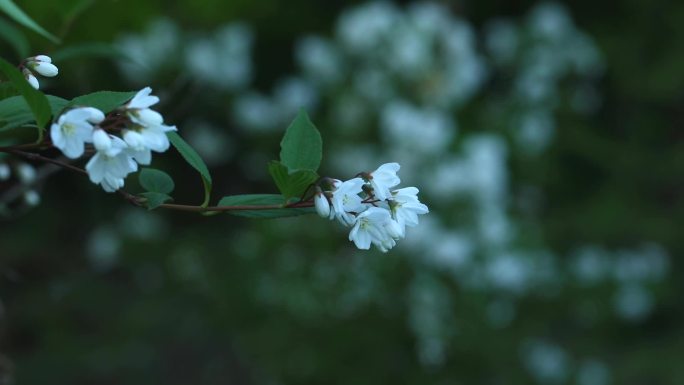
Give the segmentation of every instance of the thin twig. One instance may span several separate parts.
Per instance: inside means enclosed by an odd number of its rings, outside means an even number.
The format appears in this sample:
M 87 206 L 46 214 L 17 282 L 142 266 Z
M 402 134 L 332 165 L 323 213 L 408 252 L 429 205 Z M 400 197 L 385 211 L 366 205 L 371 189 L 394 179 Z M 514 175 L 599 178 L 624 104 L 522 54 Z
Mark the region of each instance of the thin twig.
M 220 212 L 235 211 L 258 210 L 266 210 L 290 208 L 304 208 L 313 207 L 314 203 L 310 200 L 281 205 L 282 204 L 261 205 L 245 205 L 223 206 L 214 206 L 206 207 L 190 205 L 172 204 L 162 204 L 157 207 L 171 210 L 193 212 L 203 213 L 204 212 Z M 0 152 L 5 152 L 29 159 L 53 164 L 65 168 L 83 175 L 87 175 L 86 170 L 62 161 L 46 157 L 39 154 L 18 150 L 15 148 L 0 148 Z M 138 197 L 120 188 L 117 193 L 130 203 L 138 207 L 143 206 L 143 198 Z
M 13 149 L 9 149 L 5 150 L 1 149 L 0 150 L 5 152 L 23 157 L 32 160 L 43 161 L 41 162 L 51 163 L 78 173 L 87 174 L 85 170 L 67 163 L 59 160 L 46 157 L 36 153 L 27 152 L 19 150 Z

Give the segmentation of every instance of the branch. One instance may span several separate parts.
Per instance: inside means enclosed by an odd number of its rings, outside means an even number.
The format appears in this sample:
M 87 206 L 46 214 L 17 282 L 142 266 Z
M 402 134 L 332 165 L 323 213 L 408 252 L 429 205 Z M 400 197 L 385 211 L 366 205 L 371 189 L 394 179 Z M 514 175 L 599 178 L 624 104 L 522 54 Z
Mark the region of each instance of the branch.
M 246 205 L 224 206 L 215 206 L 205 207 L 192 205 L 170 204 L 162 204 L 157 208 L 162 208 L 170 210 L 204 213 L 205 212 L 222 212 L 235 211 L 258 210 L 268 210 L 290 208 L 301 208 L 314 207 L 314 202 L 310 200 L 281 205 L 280 204 L 264 205 Z M 0 147 L 0 152 L 4 152 L 23 157 L 32 160 L 50 163 L 65 168 L 83 175 L 87 175 L 86 170 L 70 164 L 65 161 L 50 158 L 34 153 L 18 150 L 16 146 L 10 148 L 4 147 Z M 136 196 L 120 188 L 117 193 L 134 206 L 140 207 L 144 206 L 144 199 Z

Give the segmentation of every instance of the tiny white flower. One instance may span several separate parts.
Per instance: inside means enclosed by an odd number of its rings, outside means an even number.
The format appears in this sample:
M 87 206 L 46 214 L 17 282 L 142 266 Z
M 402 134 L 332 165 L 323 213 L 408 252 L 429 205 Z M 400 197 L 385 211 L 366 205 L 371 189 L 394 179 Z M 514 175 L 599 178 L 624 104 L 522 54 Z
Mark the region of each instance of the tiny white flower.
M 8 164 L 4 163 L 0 163 L 0 181 L 5 181 L 9 179 L 11 175 L 11 169 Z
M 72 109 L 61 115 L 57 121 L 51 125 L 50 135 L 54 146 L 58 148 L 68 157 L 74 159 L 80 157 L 84 151 L 84 144 L 87 142 L 92 142 L 93 132 L 93 126 L 90 122 L 93 116 L 93 108 L 87 107 L 85 108 L 78 108 Z
M 36 172 L 35 168 L 31 165 L 27 163 L 19 163 L 16 167 L 16 172 L 19 179 L 23 184 L 29 184 L 35 181 L 36 177 Z
M 34 190 L 27 190 L 23 195 L 24 202 L 29 206 L 33 207 L 38 205 L 40 203 L 41 199 L 39 194 Z
M 136 94 L 126 106 L 127 109 L 146 109 L 155 104 L 159 103 L 159 97 L 151 95 L 152 89 L 149 87 L 145 87 Z
M 39 84 L 38 80 L 29 69 L 24 69 L 22 72 L 25 78 L 30 85 L 35 89 L 39 89 Z
M 385 209 L 377 207 L 371 207 L 357 215 L 352 229 L 349 234 L 349 240 L 354 242 L 357 247 L 365 250 L 369 249 L 371 244 L 376 245 L 381 251 L 385 252 L 392 248 L 396 243 L 387 231 L 387 223 L 392 220 L 389 211 Z
M 354 178 L 345 182 L 335 181 L 334 185 L 337 188 L 333 191 L 332 204 L 336 216 L 344 225 L 351 226 L 354 222 L 354 217 L 351 213 L 360 213 L 366 209 L 362 202 L 362 198 L 358 195 L 362 192 L 362 186 L 364 185 L 364 181 L 360 178 Z
M 317 212 L 321 217 L 330 219 L 332 211 L 328 199 L 318 186 L 317 191 L 315 195 L 314 200 L 315 208 Z
M 164 125 L 162 115 L 156 111 L 149 109 L 149 107 L 159 102 L 159 97 L 151 95 L 151 87 L 146 87 L 137 93 L 131 101 L 125 105 L 127 114 L 133 124 L 130 129 L 140 134 L 141 138 L 137 138 L 134 140 L 142 139 L 142 143 L 136 143 L 137 152 L 142 160 L 147 158 L 142 148 L 145 147 L 156 152 L 164 152 L 171 146 L 166 133 L 170 131 L 178 131 L 175 126 Z
M 372 186 L 374 191 L 373 193 L 376 198 L 381 201 L 391 197 L 390 189 L 400 183 L 400 179 L 397 175 L 397 171 L 401 168 L 398 163 L 387 163 L 382 165 L 378 169 L 368 174 L 368 181 Z
M 102 151 L 98 151 L 89 161 L 86 165 L 86 170 L 91 181 L 96 184 L 100 184 L 106 192 L 111 192 L 115 191 L 124 186 L 124 179 L 129 173 L 137 171 L 137 164 L 126 150 L 127 146 L 123 140 L 114 136 L 109 136 L 110 142 L 108 148 Z M 107 147 L 105 139 L 101 138 L 103 148 Z
M 417 195 L 419 191 L 416 187 L 406 187 L 392 192 L 392 200 L 390 203 L 390 209 L 392 213 L 392 216 L 400 226 L 402 237 L 404 236 L 405 228 L 406 226 L 413 227 L 418 225 L 418 216 L 430 212 L 427 206 L 419 201 Z

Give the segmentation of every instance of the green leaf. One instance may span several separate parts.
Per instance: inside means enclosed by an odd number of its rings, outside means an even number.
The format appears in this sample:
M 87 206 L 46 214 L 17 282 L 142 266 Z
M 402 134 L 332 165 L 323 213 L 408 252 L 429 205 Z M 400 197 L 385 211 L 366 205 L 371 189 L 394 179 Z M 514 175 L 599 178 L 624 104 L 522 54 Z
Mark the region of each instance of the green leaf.
M 41 92 L 33 88 L 26 80 L 21 72 L 13 65 L 3 59 L 0 59 L 0 70 L 4 73 L 14 86 L 20 93 L 28 105 L 38 126 L 43 128 L 49 122 L 51 115 L 51 111 L 49 103 L 45 95 Z
M 0 0 L 0 10 L 6 14 L 16 22 L 34 31 L 55 43 L 61 43 L 58 38 L 47 31 L 33 20 L 26 13 L 10 0 Z
M 33 114 L 25 100 L 22 96 L 13 96 L 0 101 L 0 132 L 3 131 L 12 129 L 32 122 L 35 120 Z M 68 104 L 68 100 L 50 95 L 46 95 L 50 108 L 52 116 L 58 116 L 63 109 Z
M 51 95 L 46 95 L 51 108 L 52 116 L 56 119 L 61 113 L 69 104 L 69 101 L 60 97 L 55 96 Z
M 203 207 L 207 207 L 210 201 L 212 182 L 211 176 L 205 163 L 196 151 L 183 139 L 175 132 L 171 131 L 166 133 L 171 143 L 179 152 L 189 165 L 193 167 L 201 176 L 204 187 L 205 198 L 201 206 Z
M 69 106 L 88 106 L 96 108 L 102 111 L 106 114 L 128 102 L 137 93 L 134 91 L 127 92 L 105 91 L 100 91 L 89 94 L 80 96 L 73 99 L 69 102 Z
M 173 199 L 168 195 L 163 193 L 155 192 L 146 192 L 144 193 L 138 194 L 146 199 L 145 204 L 148 210 L 152 210 L 158 207 L 164 203 Z
M 54 62 L 58 62 L 62 63 L 69 60 L 73 59 L 91 57 L 97 57 L 113 59 L 119 59 L 126 54 L 119 48 L 113 44 L 97 42 L 92 42 L 88 43 L 82 43 L 63 48 L 53 53 L 51 56 Z
M 271 161 L 269 164 L 269 171 L 276 185 L 285 198 L 288 199 L 294 197 L 301 197 L 307 188 L 318 179 L 318 175 L 316 172 L 309 170 L 297 170 L 293 172 L 290 172 L 287 167 L 277 161 Z
M 28 41 L 24 34 L 17 28 L 13 25 L 4 19 L 0 19 L 0 38 L 1 38 L 9 43 L 17 53 L 18 58 L 22 59 L 27 57 L 29 53 L 30 46 Z
M 248 194 L 246 195 L 236 195 L 223 197 L 219 202 L 219 206 L 247 206 L 243 209 L 237 210 L 225 211 L 229 214 L 243 217 L 268 219 L 297 216 L 314 213 L 314 209 L 309 207 L 305 208 L 277 208 L 253 209 L 248 206 L 262 206 L 285 205 L 285 199 L 282 195 L 274 194 Z
M 139 175 L 139 182 L 143 188 L 150 192 L 155 192 L 165 194 L 170 194 L 174 190 L 175 186 L 172 178 L 166 173 L 160 170 L 149 168 L 143 168 Z
M 281 142 L 280 162 L 284 165 L 291 171 L 298 170 L 309 170 L 316 171 L 320 164 L 322 157 L 322 140 L 319 132 L 310 120 L 304 109 L 301 109 L 297 116 L 287 129 Z
M 20 95 L 18 91 L 16 89 L 10 82 L 0 82 L 0 100 L 2 100 L 13 96 L 17 96 Z

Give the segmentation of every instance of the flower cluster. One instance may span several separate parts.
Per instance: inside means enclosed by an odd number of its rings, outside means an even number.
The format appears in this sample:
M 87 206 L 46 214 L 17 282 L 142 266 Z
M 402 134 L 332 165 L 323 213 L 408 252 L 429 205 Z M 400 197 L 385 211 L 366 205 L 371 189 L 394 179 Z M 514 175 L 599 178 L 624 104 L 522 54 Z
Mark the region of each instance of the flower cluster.
M 22 73 L 31 86 L 36 89 L 39 89 L 39 83 L 34 73 L 34 72 L 46 77 L 55 77 L 58 73 L 58 68 L 52 63 L 52 59 L 48 56 L 44 55 L 38 55 L 36 56 L 30 57 L 24 60 L 22 67 Z
M 332 220 L 336 219 L 344 225 L 351 228 L 349 235 L 349 240 L 354 242 L 359 249 L 369 249 L 372 244 L 384 252 L 394 247 L 398 239 L 404 238 L 407 225 L 412 228 L 418 224 L 418 215 L 429 213 L 428 207 L 419 201 L 417 188 L 409 187 L 393 190 L 400 183 L 400 179 L 397 175 L 400 165 L 396 163 L 388 163 L 380 166 L 377 170 L 367 173 L 360 173 L 358 177 L 343 182 L 335 179 L 331 180 L 329 189 L 325 190 L 318 187 L 314 200 L 316 209 L 319 215 Z
M 159 102 L 159 98 L 151 94 L 151 88 L 147 87 L 140 91 L 126 104 L 105 116 L 104 112 L 92 107 L 79 107 L 71 109 L 62 114 L 51 126 L 50 134 L 54 146 L 60 149 L 68 158 L 75 159 L 85 154 L 86 144 L 92 144 L 95 153 L 85 167 L 92 183 L 100 184 L 105 191 L 113 192 L 124 186 L 124 178 L 129 174 L 136 171 L 139 165 L 149 165 L 151 161 L 151 151 L 164 152 L 171 146 L 165 133 L 177 130 L 175 126 L 163 125 L 163 116 L 149 107 Z M 112 131 L 120 133 L 121 137 L 113 135 Z

